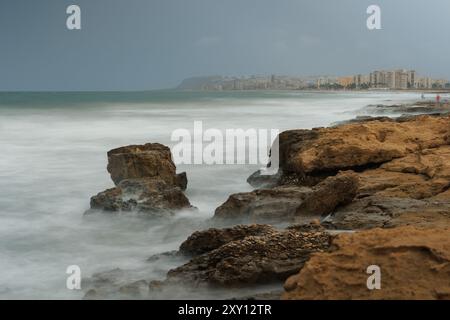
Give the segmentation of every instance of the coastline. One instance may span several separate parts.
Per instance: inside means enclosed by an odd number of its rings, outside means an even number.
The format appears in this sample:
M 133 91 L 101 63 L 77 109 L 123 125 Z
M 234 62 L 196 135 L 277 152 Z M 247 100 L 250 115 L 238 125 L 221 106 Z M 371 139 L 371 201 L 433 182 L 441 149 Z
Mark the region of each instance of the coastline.
M 166 278 L 156 281 L 143 279 L 118 285 L 118 274 L 96 274 L 91 280 L 93 284 L 84 297 L 90 299 L 130 296 L 141 299 L 160 297 L 170 293 L 175 287 L 199 291 L 239 289 L 243 292 L 253 287 L 273 286 L 270 291 L 259 292 L 246 296 L 256 299 L 265 297 L 291 299 L 450 299 L 450 286 L 444 282 L 450 274 L 450 242 L 446 241 L 450 231 L 450 197 L 448 191 L 450 183 L 449 115 L 440 114 L 428 115 L 405 115 L 396 119 L 386 117 L 358 119 L 332 127 L 307 130 L 290 130 L 280 134 L 281 168 L 279 174 L 262 182 L 256 173 L 247 181 L 256 188 L 252 191 L 231 195 L 227 201 L 217 208 L 213 219 L 208 222 L 205 229 L 195 232 L 181 244 L 179 251 L 165 253 L 151 257 L 150 261 L 184 258 L 188 261 L 169 271 Z M 387 278 L 402 273 L 395 282 L 385 284 L 390 290 L 369 292 L 365 286 L 364 272 L 354 277 L 354 268 L 364 270 L 374 260 L 379 261 Z M 435 103 L 419 101 L 413 104 L 383 105 L 386 110 L 407 108 L 414 105 L 429 107 L 432 112 Z M 434 259 L 445 262 L 437 274 Z M 417 247 L 436 252 L 434 256 L 425 255 Z M 354 281 L 361 281 L 360 289 L 354 290 Z M 420 261 L 420 265 L 408 265 L 407 261 Z M 98 287 L 96 279 L 103 279 L 103 286 Z M 324 268 L 334 270 L 326 273 L 318 272 Z M 408 260 L 394 260 L 400 255 Z M 345 265 L 349 263 L 355 264 L 349 270 Z M 412 295 L 411 282 L 416 284 Z M 322 280 L 314 282 L 319 273 Z M 339 286 L 330 280 L 337 279 Z M 134 163 L 133 167 L 146 165 Z
M 130 212 L 81 215 L 89 206 L 89 198 L 102 190 L 118 187 L 109 178 L 105 170 L 108 150 L 127 145 L 157 142 L 170 145 L 167 135 L 174 128 L 190 127 L 190 119 L 200 118 L 213 112 L 218 121 L 207 120 L 208 127 L 223 127 L 222 117 L 232 122 L 235 127 L 281 125 L 282 131 L 318 127 L 333 128 L 336 122 L 341 125 L 358 115 L 375 115 L 368 105 L 386 104 L 384 113 L 376 116 L 380 122 L 385 123 L 388 117 L 400 116 L 403 112 L 396 107 L 404 101 L 416 101 L 416 95 L 360 94 L 294 94 L 278 92 L 273 94 L 209 94 L 197 93 L 193 96 L 181 94 L 176 99 L 158 95 L 149 99 L 122 97 L 119 103 L 105 105 L 103 95 L 90 101 L 83 100 L 80 107 L 67 112 L 64 95 L 54 101 L 49 113 L 49 106 L 44 98 L 41 105 L 33 105 L 32 114 L 17 101 L 16 108 L 0 108 L 2 135 L 5 153 L 2 159 L 6 165 L 2 167 L 4 197 L 0 201 L 6 215 L 2 217 L 3 226 L 14 223 L 14 232 L 2 232 L 1 240 L 15 256 L 1 262 L 9 279 L 23 279 L 22 283 L 4 281 L 6 289 L 0 292 L 3 296 L 23 298 L 41 298 L 34 288 L 39 287 L 51 297 L 80 300 L 92 287 L 98 293 L 85 296 L 93 299 L 116 298 L 160 299 L 211 298 L 280 298 L 284 290 L 283 285 L 288 275 L 284 273 L 267 276 L 275 281 L 266 284 L 263 277 L 250 285 L 244 276 L 231 287 L 211 286 L 207 281 L 199 287 L 185 286 L 183 280 L 170 285 L 164 282 L 168 270 L 181 268 L 174 275 L 191 275 L 185 270 L 195 267 L 195 263 L 182 268 L 194 258 L 177 252 L 181 244 L 197 231 L 200 240 L 204 234 L 209 240 L 233 237 L 237 234 L 249 235 L 253 232 L 256 242 L 235 238 L 235 249 L 216 248 L 220 254 L 237 254 L 238 263 L 242 263 L 238 252 L 246 252 L 263 241 L 269 243 L 269 247 L 263 246 L 263 252 L 272 247 L 273 260 L 264 260 L 260 254 L 251 256 L 256 265 L 272 270 L 295 270 L 306 257 L 301 255 L 286 261 L 282 247 L 290 243 L 324 250 L 325 240 L 343 232 L 337 228 L 342 222 L 326 222 L 326 234 L 316 226 L 284 229 L 290 225 L 309 223 L 309 216 L 294 223 L 287 219 L 275 223 L 275 231 L 262 227 L 251 232 L 232 227 L 234 223 L 219 219 L 209 220 L 219 206 L 221 212 L 234 211 L 227 198 L 254 200 L 257 208 L 278 208 L 269 212 L 284 215 L 283 210 L 300 205 L 307 195 L 325 198 L 330 187 L 350 182 L 346 189 L 351 190 L 353 178 L 339 177 L 319 186 L 311 185 L 302 190 L 286 187 L 253 193 L 254 189 L 245 180 L 257 167 L 237 167 L 177 166 L 177 173 L 187 172 L 188 185 L 184 194 L 190 203 L 200 210 L 175 211 L 156 219 Z M 83 291 L 67 291 L 64 286 L 65 266 L 76 263 L 83 269 Z M 165 187 L 151 189 L 164 195 L 177 195 L 180 202 L 174 206 L 187 204 L 179 192 L 174 193 Z M 145 185 L 136 184 L 120 185 L 127 190 L 160 185 L 152 181 Z M 18 135 L 15 129 L 26 124 L 28 129 L 26 135 Z M 39 282 L 32 272 L 37 266 L 43 270 Z M 22 257 L 36 261 L 33 265 L 19 264 Z M 329 203 L 338 203 L 347 196 L 341 194 Z M 16 202 L 6 200 L 16 198 L 19 193 L 24 201 Z M 7 244 L 25 243 L 24 247 L 11 247 Z M 292 176 L 284 183 L 296 183 L 296 177 Z M 318 177 L 312 178 L 309 183 L 320 183 Z M 297 237 L 311 240 L 292 242 Z M 159 130 L 155 123 L 164 123 L 164 127 Z M 206 231 L 212 227 L 217 228 L 217 233 Z M 206 263 L 210 272 L 217 270 Z M 239 107 L 238 114 L 229 107 Z M 67 247 L 74 249 L 67 257 Z M 374 207 L 387 205 L 375 202 Z M 351 136 L 361 136 L 359 131 Z M 303 210 L 311 207 L 305 204 Z M 30 177 L 29 172 L 37 173 Z M 40 240 L 35 246 L 37 236 Z

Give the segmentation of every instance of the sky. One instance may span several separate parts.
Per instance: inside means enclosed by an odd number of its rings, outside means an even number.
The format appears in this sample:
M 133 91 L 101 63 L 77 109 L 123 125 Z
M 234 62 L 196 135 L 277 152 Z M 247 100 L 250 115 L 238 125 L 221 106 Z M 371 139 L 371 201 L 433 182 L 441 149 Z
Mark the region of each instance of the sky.
M 143 90 L 176 87 L 185 77 L 219 75 L 230 76 L 275 74 L 280 75 L 346 75 L 369 72 L 376 69 L 402 68 L 415 69 L 421 75 L 450 79 L 450 0 L 219 0 L 0 0 L 0 91 Z M 68 30 L 66 26 L 66 8 L 74 3 L 81 8 L 81 30 Z M 373 3 L 381 7 L 382 30 L 368 30 L 366 8 Z

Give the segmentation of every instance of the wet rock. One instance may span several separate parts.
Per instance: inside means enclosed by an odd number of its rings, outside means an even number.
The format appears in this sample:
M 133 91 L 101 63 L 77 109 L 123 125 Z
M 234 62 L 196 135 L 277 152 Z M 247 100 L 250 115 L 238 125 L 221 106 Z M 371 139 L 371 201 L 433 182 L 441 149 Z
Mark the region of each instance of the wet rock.
M 89 278 L 84 278 L 82 282 L 82 287 L 86 292 L 83 298 L 87 300 L 106 299 L 143 299 L 148 298 L 149 290 L 149 284 L 147 280 L 136 280 L 136 275 L 133 271 L 116 268 L 108 271 L 100 272 L 94 274 Z
M 309 258 L 311 253 L 323 251 L 329 249 L 330 235 L 325 232 L 316 231 L 312 232 L 298 232 L 294 230 L 283 230 L 285 231 L 273 232 L 259 236 L 249 236 L 242 239 L 229 242 L 218 248 L 196 257 L 186 264 L 168 272 L 167 283 L 175 283 L 179 282 L 188 283 L 195 286 L 204 283 L 217 286 L 242 286 L 260 283 L 268 283 L 285 278 L 297 272 Z
M 149 291 L 153 292 L 162 291 L 164 288 L 164 281 L 154 280 L 149 283 Z
M 289 278 L 285 283 L 284 299 L 418 299 L 450 299 L 450 228 L 420 229 L 411 226 L 391 229 L 375 229 L 354 233 L 341 234 L 332 240 L 332 251 L 314 254 L 298 274 Z M 381 290 L 367 290 L 367 268 L 374 264 L 381 268 Z
M 163 216 L 167 214 L 172 214 L 183 209 L 193 209 L 189 201 L 179 187 L 167 185 L 165 181 L 158 179 L 131 179 L 127 180 L 122 180 L 116 188 L 106 190 L 91 198 L 91 209 L 96 210 L 102 210 L 112 212 L 119 212 L 134 211 L 142 213 L 151 214 L 155 216 Z
M 131 211 L 136 208 L 138 202 L 134 199 L 129 199 L 127 200 L 122 197 L 123 193 L 121 189 L 116 187 L 117 188 L 111 188 L 99 193 L 95 196 L 91 197 L 90 204 L 91 209 L 96 210 L 101 210 L 114 212 L 117 211 Z
M 185 191 L 187 188 L 188 183 L 187 176 L 186 172 L 182 172 L 182 173 L 176 175 L 175 180 L 175 185 L 179 187 L 181 190 Z
M 405 104 L 385 105 L 381 104 L 375 105 L 370 105 L 364 108 L 364 111 L 369 112 L 373 114 L 444 114 L 450 112 L 450 107 L 448 103 L 442 103 L 438 106 L 435 102 L 427 101 L 421 101 L 410 104 Z
M 180 252 L 186 255 L 199 255 L 216 249 L 227 243 L 234 241 L 243 239 L 249 236 L 259 236 L 271 234 L 276 232 L 276 229 L 268 225 L 261 225 L 256 224 L 252 225 L 239 225 L 231 228 L 219 229 L 213 228 L 203 231 L 198 231 L 194 233 L 185 241 L 180 245 Z
M 279 136 L 281 176 L 278 180 L 279 188 L 308 186 L 311 191 L 304 193 L 294 214 L 289 210 L 284 211 L 285 217 L 323 216 L 331 214 L 324 222 L 327 227 L 346 230 L 353 229 L 394 226 L 413 223 L 436 225 L 438 223 L 446 223 L 448 204 L 450 200 L 450 135 L 449 116 L 410 116 L 394 119 L 382 118 L 363 120 L 331 128 L 319 128 L 311 130 L 295 130 L 284 132 Z M 252 214 L 251 208 L 256 208 L 265 201 L 263 193 L 260 197 L 242 196 L 231 198 L 217 210 L 221 213 L 231 214 Z M 354 170 L 353 178 L 339 179 L 339 170 Z M 282 212 L 276 211 L 278 216 L 283 216 Z M 270 212 L 264 212 L 265 216 L 270 216 Z M 281 205 L 278 210 L 284 209 Z
M 99 210 L 107 212 L 127 212 L 134 211 L 155 216 L 166 216 L 183 209 L 193 209 L 183 191 L 187 186 L 187 180 L 186 173 L 176 174 L 176 169 L 169 148 L 157 143 L 152 144 L 136 145 L 118 148 L 108 152 L 108 169 L 116 187 L 104 191 L 91 198 L 90 209 L 87 213 L 92 213 Z
M 247 181 L 252 187 L 257 188 L 272 188 L 277 186 L 280 185 L 280 180 L 282 176 L 281 170 L 280 172 L 279 170 L 276 174 L 272 175 L 269 175 L 261 174 L 261 170 L 258 170 L 250 176 L 248 177 Z
M 322 221 L 322 225 L 329 229 L 348 230 L 355 230 L 382 227 L 386 228 L 407 225 L 415 225 L 425 227 L 450 226 L 450 200 L 444 200 L 427 199 L 421 200 L 406 198 L 371 196 L 365 198 L 354 200 L 350 205 L 340 208 L 329 217 Z
M 358 187 L 358 176 L 352 172 L 343 172 L 335 176 L 329 177 L 314 187 L 313 188 L 294 186 L 289 185 L 267 189 L 256 190 L 251 192 L 231 195 L 227 201 L 215 210 L 214 220 L 236 220 L 246 222 L 289 222 L 293 221 L 297 218 L 312 217 L 319 217 L 330 213 L 339 205 L 346 204 L 352 200 L 357 193 Z
M 144 145 L 134 145 L 117 148 L 108 152 L 108 164 L 107 169 L 110 174 L 113 181 L 117 186 L 121 181 L 129 179 L 152 178 L 157 178 L 163 180 L 169 185 L 179 186 L 183 191 L 187 185 L 185 172 L 177 177 L 175 164 L 173 162 L 171 152 L 169 148 L 159 143 L 149 143 Z
M 91 289 L 87 291 L 83 298 L 85 300 L 92 300 L 99 299 L 99 295 L 97 291 L 98 290 L 93 289 Z
M 368 228 L 385 227 L 393 217 L 406 212 L 421 210 L 427 205 L 424 201 L 401 198 L 372 196 L 367 198 L 358 199 L 346 206 L 337 210 L 332 216 L 326 219 L 321 223 L 326 227 L 330 229 L 347 230 L 370 229 Z
M 391 121 L 389 122 L 395 121 L 393 118 L 385 116 L 357 116 L 355 118 L 338 122 L 332 124 L 332 127 L 335 127 L 347 124 L 356 123 L 361 123 L 365 122 L 378 121 L 382 122 L 387 121 Z
M 231 220 L 235 222 L 247 223 L 264 222 L 278 222 L 282 221 L 286 222 L 292 220 L 298 207 L 312 190 L 306 187 L 288 186 L 284 186 L 271 189 L 266 189 L 256 190 L 251 192 L 234 194 L 229 197 L 227 201 L 216 209 L 214 217 L 215 221 Z
M 357 194 L 359 186 L 359 178 L 354 172 L 350 171 L 348 172 L 342 172 L 333 177 L 329 177 L 314 187 L 312 192 L 308 194 L 301 204 L 296 210 L 296 216 L 305 216 L 307 215 L 322 216 L 330 214 L 338 206 L 347 204 L 351 202 Z
M 123 280 L 125 276 L 125 271 L 119 268 L 114 269 L 110 270 L 93 274 L 90 278 L 83 278 L 81 286 L 86 292 L 83 298 L 88 300 L 93 299 L 101 299 L 103 298 L 112 292 L 116 292 L 118 287 L 123 286 Z
M 147 259 L 147 262 L 155 262 L 164 259 L 169 259 L 178 258 L 180 254 L 179 255 L 179 251 L 175 250 L 171 251 L 165 252 L 162 253 L 153 255 Z
M 133 297 L 136 298 L 142 298 L 148 296 L 149 290 L 149 284 L 147 281 L 143 280 L 139 280 L 128 284 L 124 285 L 119 288 L 119 293 L 123 295 L 127 296 L 131 298 Z

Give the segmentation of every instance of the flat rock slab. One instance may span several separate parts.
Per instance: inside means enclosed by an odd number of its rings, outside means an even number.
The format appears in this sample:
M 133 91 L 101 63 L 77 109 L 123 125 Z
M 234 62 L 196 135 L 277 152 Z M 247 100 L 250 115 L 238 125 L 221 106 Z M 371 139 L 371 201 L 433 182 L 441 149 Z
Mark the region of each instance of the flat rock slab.
M 283 296 L 284 299 L 347 299 L 450 299 L 450 229 L 446 228 L 419 229 L 411 226 L 390 229 L 375 229 L 348 234 L 341 234 L 332 240 L 332 251 L 315 254 L 304 266 L 298 274 L 289 278 L 285 284 L 286 291 Z M 368 290 L 367 285 L 367 280 L 370 275 L 366 273 L 367 267 L 376 264 L 381 270 L 381 290 Z

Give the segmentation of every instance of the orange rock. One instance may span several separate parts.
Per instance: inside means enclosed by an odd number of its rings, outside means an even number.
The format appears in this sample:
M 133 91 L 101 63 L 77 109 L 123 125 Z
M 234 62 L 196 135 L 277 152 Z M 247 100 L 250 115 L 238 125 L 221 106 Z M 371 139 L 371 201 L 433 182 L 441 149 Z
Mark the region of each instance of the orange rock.
M 422 229 L 410 226 L 390 229 L 375 229 L 353 233 L 340 234 L 332 242 L 332 252 L 314 254 L 298 274 L 291 277 L 286 281 L 283 299 L 450 299 L 450 228 Z M 381 270 L 381 290 L 368 290 L 367 285 L 367 280 L 370 275 L 365 272 L 370 265 L 378 265 Z
M 292 130 L 281 133 L 279 138 L 280 148 L 280 164 L 284 171 L 305 174 L 330 170 L 338 170 L 374 164 L 381 164 L 397 158 L 404 157 L 419 150 L 441 146 L 449 143 L 450 129 L 450 117 L 419 116 L 407 121 L 374 121 L 358 123 L 353 123 L 331 128 L 321 128 L 310 130 Z
M 129 179 L 152 178 L 157 178 L 161 179 L 170 185 L 178 186 L 182 189 L 185 189 L 187 183 L 182 178 L 186 179 L 185 174 L 177 176 L 175 164 L 173 162 L 171 152 L 168 147 L 158 143 L 150 143 L 143 145 L 133 145 L 118 148 L 108 151 L 108 164 L 107 169 L 110 174 L 113 181 L 117 185 L 123 180 Z

